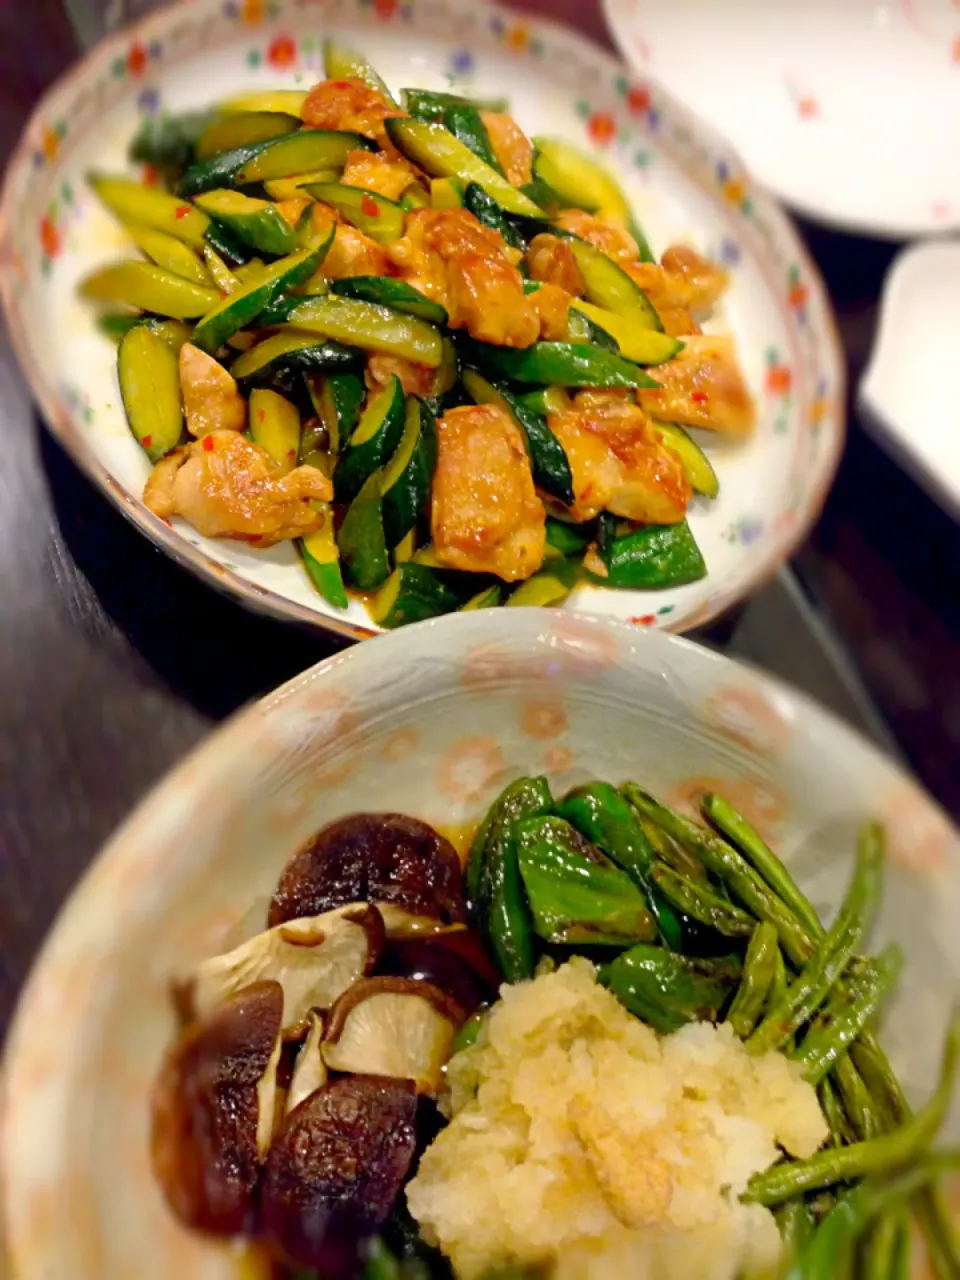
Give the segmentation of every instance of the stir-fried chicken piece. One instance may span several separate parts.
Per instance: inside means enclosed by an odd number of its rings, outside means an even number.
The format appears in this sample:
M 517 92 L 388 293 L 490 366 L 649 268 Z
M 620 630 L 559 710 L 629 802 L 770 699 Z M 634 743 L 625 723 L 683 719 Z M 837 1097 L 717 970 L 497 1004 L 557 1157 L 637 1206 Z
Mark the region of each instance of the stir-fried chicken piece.
M 565 209 L 560 212 L 555 220 L 557 225 L 592 244 L 620 265 L 637 262 L 639 255 L 637 245 L 632 236 L 622 227 L 612 224 L 597 216 L 578 209 Z
M 678 456 L 656 439 L 641 410 L 626 392 L 588 389 L 578 392 L 569 408 L 549 416 L 548 424 L 563 446 L 571 466 L 575 496 L 574 515 L 579 520 L 591 519 L 605 509 L 629 520 L 660 524 L 676 523 L 683 518 L 693 492 Z
M 384 248 L 374 240 L 349 224 L 340 220 L 335 212 L 327 206 L 319 203 L 313 205 L 312 214 L 314 233 L 319 236 L 336 224 L 335 238 L 317 274 L 322 278 L 328 280 L 342 279 L 358 275 L 383 275 L 389 273 L 389 261 Z
M 386 119 L 406 115 L 404 111 L 389 104 L 383 94 L 356 77 L 322 81 L 315 86 L 308 95 L 301 113 L 306 127 L 356 132 L 368 137 L 387 149 L 392 149 L 383 124 Z
M 235 431 L 214 431 L 196 442 L 173 452 L 156 465 L 144 489 L 144 502 L 151 511 L 167 520 L 179 514 L 204 536 L 232 538 L 268 546 L 283 540 L 308 535 L 323 527 L 325 516 L 311 505 L 312 501 L 329 501 L 333 495 L 331 481 L 314 467 L 301 466 L 292 470 L 278 466 L 266 451 Z
M 522 278 L 515 265 L 520 253 L 506 245 L 499 233 L 483 226 L 474 216 L 464 209 L 439 210 L 419 209 L 408 214 L 404 236 L 385 248 L 396 274 L 448 309 L 450 328 L 465 328 L 477 339 L 501 345 L 526 347 L 538 338 L 541 327 L 536 306 L 524 295 Z
M 438 421 L 438 461 L 434 478 L 432 509 L 433 548 L 440 564 L 457 569 L 494 574 L 508 582 L 527 578 L 542 565 L 545 546 L 545 510 L 534 489 L 529 459 L 519 430 L 507 412 L 492 405 L 459 407 L 451 410 Z
M 343 184 L 363 188 L 377 193 L 396 202 L 408 186 L 419 177 L 418 171 L 399 153 L 370 152 L 358 149 L 348 153 L 344 170 L 340 180 Z
M 661 420 L 710 429 L 729 436 L 744 437 L 752 433 L 756 420 L 756 409 L 738 362 L 734 340 L 731 335 L 702 334 L 686 338 L 684 348 L 670 361 L 651 370 L 651 374 L 660 384 L 659 389 L 640 389 L 637 393 L 638 402 L 651 416 Z
M 565 338 L 568 324 L 571 296 L 565 290 L 553 284 L 545 283 L 541 288 L 530 295 L 528 299 L 538 317 L 540 329 L 539 338 L 550 341 L 559 341 Z
M 519 186 L 532 181 L 532 164 L 533 150 L 531 142 L 508 114 L 480 111 L 481 119 L 487 130 L 494 153 L 507 178 L 512 184 Z
M 691 313 L 702 312 L 713 306 L 727 286 L 727 275 L 723 270 L 707 260 L 691 247 L 679 244 L 666 250 L 659 265 L 652 263 L 631 263 L 624 268 L 643 290 L 657 311 L 666 332 L 672 336 L 683 336 L 700 333 L 700 329 Z
M 246 425 L 246 404 L 232 375 L 215 359 L 190 343 L 185 343 L 181 348 L 179 356 L 179 378 L 187 428 L 193 436 L 199 437 L 216 430 L 243 431 Z
M 304 211 L 312 201 L 308 197 L 292 197 L 276 202 L 276 209 L 289 225 L 296 228 Z
M 370 391 L 375 392 L 386 386 L 394 375 L 399 378 L 405 395 L 416 395 L 422 398 L 430 398 L 437 394 L 437 385 L 441 370 L 417 363 L 397 355 L 386 353 L 371 353 L 368 359 L 365 375 L 365 383 Z
M 527 263 L 532 279 L 557 286 L 573 296 L 582 296 L 586 287 L 582 273 L 569 242 L 543 232 L 532 239 L 527 249 Z

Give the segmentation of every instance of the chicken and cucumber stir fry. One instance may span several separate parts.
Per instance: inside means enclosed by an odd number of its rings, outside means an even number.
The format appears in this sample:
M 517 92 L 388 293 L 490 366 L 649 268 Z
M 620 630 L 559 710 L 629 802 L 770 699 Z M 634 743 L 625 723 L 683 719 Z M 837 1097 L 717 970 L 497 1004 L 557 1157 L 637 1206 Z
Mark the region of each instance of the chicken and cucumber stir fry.
M 143 501 L 164 520 L 180 516 L 206 537 L 238 539 L 256 548 L 294 539 L 313 584 L 330 605 L 346 608 L 349 588 L 364 594 L 375 622 L 389 627 L 466 607 L 558 603 L 581 581 L 622 588 L 664 588 L 700 579 L 708 571 L 685 517 L 695 494 L 707 502 L 719 491 L 715 471 L 690 429 L 746 439 L 756 415 L 730 335 L 701 332 L 701 324 L 726 287 L 725 273 L 688 246 L 670 245 L 656 262 L 617 184 L 600 164 L 562 141 L 526 137 L 503 105 L 410 88 L 395 98 L 358 54 L 327 43 L 325 80 L 309 91 L 258 91 L 200 114 L 150 120 L 133 144 L 133 157 L 148 162 L 163 181 L 150 185 L 99 173 L 90 182 L 144 256 L 102 267 L 84 281 L 82 293 L 105 309 L 100 324 L 119 341 L 119 380 L 130 429 L 154 465 Z
M 182 1028 L 161 1069 L 153 1099 L 153 1164 L 168 1205 L 186 1226 L 228 1239 L 247 1235 L 282 1280 L 608 1280 L 612 1276 L 698 1280 L 888 1280 L 909 1274 L 914 1219 L 942 1276 L 953 1275 L 960 1257 L 937 1182 L 960 1165 L 960 1151 L 937 1145 L 960 1061 L 960 1020 L 949 1026 L 937 1084 L 922 1108 L 911 1112 L 873 1028 L 903 966 L 898 946 L 871 955 L 863 946 L 882 893 L 883 835 L 874 825 L 861 832 L 853 877 L 829 928 L 758 832 L 721 797 L 704 797 L 701 824 L 669 809 L 636 784 L 589 783 L 556 797 L 544 777 L 512 781 L 482 818 L 462 863 L 450 839 L 421 820 L 394 813 L 352 814 L 321 829 L 288 859 L 276 885 L 262 932 L 180 976 L 174 987 Z

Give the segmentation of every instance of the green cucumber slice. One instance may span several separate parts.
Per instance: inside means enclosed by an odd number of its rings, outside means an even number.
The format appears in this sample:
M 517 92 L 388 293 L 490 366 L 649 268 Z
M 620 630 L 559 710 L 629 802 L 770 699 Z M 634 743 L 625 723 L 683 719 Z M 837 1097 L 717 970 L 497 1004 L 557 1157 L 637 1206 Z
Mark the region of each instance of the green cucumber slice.
M 460 611 L 474 611 L 489 608 L 498 607 L 501 603 L 503 595 L 503 588 L 495 584 L 479 592 L 462 605 Z
M 702 579 L 708 572 L 702 555 L 686 520 L 673 525 L 649 525 L 614 539 L 600 552 L 609 574 L 593 579 L 601 585 L 639 590 L 663 589 L 687 584 Z
M 286 114 L 298 118 L 302 117 L 302 109 L 308 95 L 308 90 L 272 89 L 252 91 L 235 96 L 220 104 L 220 111 L 224 114 L 244 114 L 265 112 Z
M 183 429 L 183 421 L 177 352 L 146 325 L 141 324 L 130 330 L 121 341 L 118 353 L 118 372 L 121 394 L 130 430 L 152 462 L 156 462 L 179 443 Z
M 91 173 L 87 180 L 102 203 L 125 225 L 134 224 L 150 227 L 174 236 L 197 249 L 202 249 L 210 222 L 209 217 L 189 203 L 160 189 L 120 177 Z
M 364 82 L 367 86 L 383 95 L 387 102 L 394 106 L 398 105 L 382 79 L 365 58 L 352 48 L 331 38 L 326 38 L 323 43 L 323 55 L 325 74 L 328 79 L 356 78 Z
M 301 429 L 300 415 L 296 406 L 273 390 L 258 387 L 251 392 L 249 403 L 249 428 L 251 439 L 265 450 L 278 465 L 288 468 L 296 466 L 300 451 Z
M 227 151 L 291 133 L 300 127 L 301 121 L 296 117 L 275 112 L 249 112 L 225 115 L 213 120 L 198 138 L 195 149 L 195 161 L 203 161 Z
M 324 296 L 305 299 L 290 311 L 286 323 L 291 327 L 317 333 L 348 345 L 395 354 L 417 363 L 434 368 L 440 365 L 444 354 L 442 336 L 438 329 L 419 318 L 388 308 L 331 294 Z
M 342 576 L 339 560 L 339 553 L 334 535 L 334 526 L 332 509 L 324 503 L 325 522 L 320 530 L 300 540 L 299 544 L 306 572 L 317 591 L 328 603 L 339 609 L 347 609 L 349 602 Z
M 306 195 L 337 210 L 347 221 L 380 243 L 389 243 L 403 235 L 406 212 L 401 205 L 367 189 L 335 182 L 306 185 L 303 190 Z
M 655 387 L 659 385 L 635 364 L 599 347 L 582 344 L 551 342 L 536 342 L 524 349 L 514 349 L 478 342 L 473 339 L 461 339 L 461 350 L 465 359 L 497 377 L 504 377 L 516 381 L 578 387 Z
M 719 480 L 711 463 L 701 448 L 683 428 L 673 423 L 651 422 L 652 428 L 660 440 L 677 453 L 694 491 L 712 499 L 717 497 L 719 492 Z
M 366 390 L 362 375 L 350 371 L 322 376 L 309 375 L 307 379 L 309 393 L 318 415 L 326 428 L 330 453 L 335 456 L 343 452 L 358 425 L 366 396 Z
M 368 139 L 354 132 L 308 129 L 303 128 L 285 136 L 270 138 L 228 151 L 192 165 L 183 176 L 178 187 L 178 194 L 189 197 L 216 188 L 242 185 L 289 177 L 315 169 L 342 168 L 349 151 L 359 148 L 373 150 L 376 146 Z
M 390 629 L 420 621 L 457 610 L 459 601 L 456 594 L 425 566 L 412 561 L 408 561 L 399 565 L 371 602 L 370 613 L 373 620 L 379 626 Z
M 393 455 L 403 434 L 405 419 L 404 393 L 399 378 L 393 375 L 385 388 L 371 396 L 339 462 L 334 475 L 334 485 L 337 502 L 351 502 L 371 474 L 383 466 Z
M 587 300 L 597 306 L 630 319 L 636 327 L 663 331 L 663 326 L 656 311 L 643 291 L 612 259 L 592 245 L 568 233 L 561 233 L 570 245 L 585 281 Z
M 216 290 L 195 283 L 151 263 L 131 260 L 114 264 L 98 270 L 86 277 L 79 287 L 83 297 L 97 301 L 130 306 L 145 311 L 177 319 L 188 319 L 201 316 L 221 299 Z
M 356 352 L 332 342 L 320 340 L 310 334 L 282 333 L 271 336 L 240 355 L 231 367 L 231 373 L 239 381 L 265 381 L 290 371 L 318 372 L 339 369 L 355 364 L 357 360 Z
M 385 276 L 354 276 L 331 282 L 331 292 L 339 296 L 390 307 L 394 310 L 413 315 L 435 325 L 442 326 L 447 324 L 448 314 L 445 308 L 402 280 Z
M 360 490 L 351 503 L 340 527 L 337 539 L 344 575 L 348 582 L 360 591 L 374 591 L 389 577 L 390 569 L 383 524 L 381 496 L 382 473 L 376 471 L 368 476 Z
M 128 225 L 127 229 L 137 246 L 158 266 L 201 286 L 210 287 L 211 277 L 194 250 L 183 241 L 169 234 L 147 226 Z
M 431 409 L 422 401 L 412 395 L 406 402 L 404 432 L 397 450 L 383 474 L 383 518 L 387 547 L 395 548 L 413 528 L 428 502 L 437 460 L 437 437 L 435 420 Z
M 542 210 L 494 169 L 485 163 L 441 125 L 404 118 L 392 118 L 385 122 L 388 135 L 396 147 L 409 159 L 432 176 L 455 178 L 465 183 L 476 182 L 507 212 L 542 219 Z
M 638 323 L 635 314 L 625 315 L 616 313 L 578 299 L 571 308 L 571 316 L 578 314 L 587 320 L 594 334 L 598 330 L 607 338 L 611 340 L 625 358 L 644 365 L 654 365 L 661 364 L 674 357 L 684 346 L 681 340 Z
M 218 189 L 198 195 L 195 203 L 214 219 L 223 224 L 243 241 L 260 252 L 280 256 L 292 253 L 297 249 L 299 243 L 296 231 L 283 217 L 274 204 L 268 201 L 254 198 L 232 190 Z

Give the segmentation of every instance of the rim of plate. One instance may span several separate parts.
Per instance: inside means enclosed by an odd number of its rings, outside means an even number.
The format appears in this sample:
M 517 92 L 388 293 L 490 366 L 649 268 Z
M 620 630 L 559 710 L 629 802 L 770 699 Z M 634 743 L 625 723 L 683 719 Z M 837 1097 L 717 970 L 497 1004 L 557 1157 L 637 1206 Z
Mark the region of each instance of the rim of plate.
M 951 819 L 908 772 L 829 708 L 751 663 L 728 656 L 666 631 L 646 631 L 614 617 L 580 617 L 572 629 L 570 612 L 546 608 L 532 615 L 522 612 L 511 615 L 509 624 L 495 611 L 439 617 L 376 638 L 381 646 L 403 647 L 402 663 L 419 665 L 440 647 L 450 661 L 509 638 L 510 630 L 518 632 L 528 647 L 544 646 L 555 656 L 559 651 L 589 665 L 592 653 L 599 649 L 601 667 L 611 651 L 598 637 L 619 640 L 612 660 L 627 681 L 639 670 L 662 670 L 669 665 L 657 657 L 670 652 L 689 669 L 735 672 L 756 692 L 795 722 L 806 724 L 819 742 L 835 741 L 837 753 L 854 752 L 879 773 L 908 780 L 926 806 L 956 832 Z M 77 923 L 95 907 L 104 883 L 104 867 L 139 857 L 140 848 L 149 848 L 157 816 L 167 813 L 174 792 L 194 797 L 205 792 L 222 770 L 221 757 L 229 761 L 255 727 L 316 681 L 337 680 L 345 664 L 361 682 L 367 670 L 384 669 L 377 646 L 356 646 L 322 660 L 233 715 L 198 744 L 146 792 L 96 854 L 57 912 L 21 991 L 0 1060 L 0 1133 L 7 1129 L 18 1100 L 10 1091 L 16 1079 L 15 1065 L 29 1041 L 20 1028 L 48 1025 L 49 1009 L 43 1019 L 32 1016 L 33 1003 L 42 997 L 45 973 L 63 950 L 69 952 Z M 9 1190 L 18 1175 L 10 1163 L 10 1146 L 0 1142 L 0 1274 L 10 1274 L 16 1249 L 14 1240 L 25 1227 L 9 1220 Z M 60 1072 L 47 1087 L 58 1093 L 69 1088 L 69 1078 Z M 460 631 L 455 645 L 439 644 L 434 633 Z
M 869 210 L 855 216 L 841 212 L 796 190 L 787 190 L 757 174 L 755 180 L 762 182 L 775 198 L 788 206 L 793 212 L 822 226 L 849 234 L 870 237 L 891 242 L 909 241 L 919 237 L 933 237 L 948 236 L 960 230 L 960 212 L 944 218 L 935 217 L 931 211 L 924 220 L 894 221 L 876 216 Z M 630 27 L 630 18 L 641 9 L 638 0 L 601 0 L 604 21 L 619 55 L 630 69 L 650 80 L 661 83 L 654 72 L 635 61 L 629 54 L 633 33 Z M 687 112 L 702 122 L 704 117 L 684 102 Z M 730 139 L 730 145 L 736 147 L 736 143 Z
M 109 472 L 82 435 L 64 427 L 64 412 L 24 336 L 10 263 L 12 227 L 17 213 L 17 195 L 24 169 L 32 163 L 32 144 L 41 121 L 51 113 L 52 105 L 112 62 L 119 50 L 133 43 L 147 44 L 197 8 L 218 9 L 218 0 L 175 0 L 104 38 L 54 81 L 32 110 L 8 162 L 0 191 L 0 301 L 15 354 L 48 429 L 88 479 L 92 481 L 124 517 L 173 560 L 212 587 L 257 613 L 356 641 L 382 634 L 382 629 L 358 625 L 307 607 L 253 582 L 223 566 L 146 508 L 141 499 L 128 492 Z M 829 292 L 812 256 L 776 200 L 759 187 L 727 139 L 720 141 L 739 161 L 750 196 L 776 230 L 787 241 L 809 284 L 825 305 L 819 326 L 834 367 L 836 382 L 834 435 L 825 451 L 818 480 L 790 528 L 774 533 L 767 556 L 758 559 L 736 587 L 719 593 L 656 629 L 678 634 L 707 624 L 766 585 L 804 540 L 819 515 L 839 466 L 847 435 L 847 369 Z M 502 13 L 517 18 L 529 33 L 546 32 L 554 40 L 584 49 L 608 72 L 630 72 L 629 64 L 571 26 L 484 0 L 456 0 L 478 13 Z M 716 132 L 654 77 L 643 76 L 699 136 L 717 139 Z M 701 192 L 713 201 L 716 197 L 698 182 Z M 589 610 L 571 609 L 571 613 L 592 616 Z M 657 147 L 670 155 L 671 149 L 658 140 Z

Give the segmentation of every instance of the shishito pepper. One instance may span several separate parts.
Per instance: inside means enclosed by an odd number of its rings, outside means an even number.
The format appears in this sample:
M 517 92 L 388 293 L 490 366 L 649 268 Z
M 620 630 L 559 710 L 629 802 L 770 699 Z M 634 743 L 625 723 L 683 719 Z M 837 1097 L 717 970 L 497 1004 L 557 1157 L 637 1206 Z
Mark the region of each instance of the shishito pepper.
M 494 803 L 474 838 L 467 863 L 466 884 L 471 909 L 477 927 L 486 940 L 501 971 L 510 983 L 533 977 L 533 924 L 519 869 L 514 827 L 517 821 L 548 812 L 554 802 L 545 778 L 520 778 L 509 785 Z
M 654 939 L 657 925 L 647 908 L 645 897 L 625 873 L 562 818 L 543 816 L 517 823 L 516 836 L 519 865 L 532 911 L 536 932 L 547 941 L 563 944 L 577 943 L 624 946 L 636 941 Z
M 741 968 L 739 961 L 733 958 L 718 960 L 695 959 L 669 952 L 659 947 L 639 944 L 600 969 L 599 977 L 627 1009 L 661 1033 L 670 1033 L 693 1021 L 715 1020 L 719 1010 L 739 980 Z
M 641 827 L 635 811 L 614 786 L 604 782 L 593 782 L 571 790 L 558 805 L 557 812 L 622 867 L 643 893 L 665 943 L 673 951 L 681 950 L 682 930 L 677 913 L 650 881 L 649 876 L 654 860 L 653 850 Z

